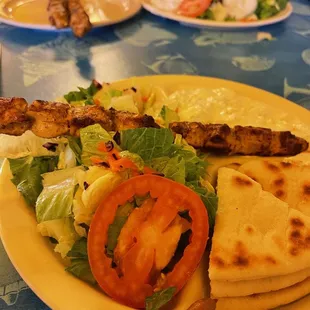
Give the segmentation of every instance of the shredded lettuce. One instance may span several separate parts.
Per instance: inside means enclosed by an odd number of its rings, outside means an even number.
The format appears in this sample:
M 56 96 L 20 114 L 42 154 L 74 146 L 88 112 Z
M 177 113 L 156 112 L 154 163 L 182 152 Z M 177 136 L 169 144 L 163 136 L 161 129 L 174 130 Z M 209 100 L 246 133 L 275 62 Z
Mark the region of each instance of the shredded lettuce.
M 12 136 L 4 134 L 0 134 L 0 157 L 7 158 L 19 158 L 29 156 L 37 157 L 46 156 L 58 156 L 59 152 L 59 148 L 57 146 L 55 152 L 49 150 L 42 146 L 48 143 L 55 143 L 60 146 L 67 141 L 65 138 L 61 138 L 47 139 L 38 137 L 31 131 L 27 131 L 20 136 Z
M 146 310 L 157 310 L 159 309 L 166 304 L 171 300 L 176 290 L 176 288 L 174 287 L 170 287 L 156 292 L 152 295 L 146 298 Z
M 111 108 L 111 102 L 113 98 L 115 98 L 123 96 L 123 91 L 117 90 L 118 89 L 114 89 L 108 84 L 104 84 L 102 89 L 96 93 L 95 97 L 94 95 L 94 100 L 98 101 L 103 108 L 108 109 L 110 106 Z
M 75 186 L 71 180 L 67 180 L 55 185 L 45 187 L 39 196 L 36 203 L 36 216 L 38 223 L 45 221 L 67 217 L 71 216 L 72 212 L 73 196 L 74 198 Z
M 73 198 L 75 193 L 75 189 L 77 182 L 76 171 L 82 169 L 80 166 L 75 168 L 61 170 L 49 173 L 43 175 L 44 183 L 44 187 L 42 191 L 38 197 L 36 203 L 36 214 L 37 220 L 40 224 L 40 222 L 68 217 L 72 215 L 72 210 Z
M 17 189 L 23 196 L 28 205 L 35 206 L 37 199 L 43 188 L 42 183 L 42 179 L 41 174 L 52 171 L 57 167 L 58 157 L 34 157 L 28 156 L 23 158 L 13 159 L 8 159 L 10 164 L 10 168 L 12 172 L 13 176 L 12 182 L 17 188 Z
M 50 237 L 56 240 L 57 242 L 54 251 L 60 253 L 63 258 L 65 257 L 76 241 L 79 237 L 75 231 L 73 224 L 73 219 L 68 217 L 58 219 L 45 221 L 38 224 L 37 227 L 38 231 L 40 232 L 42 236 Z
M 138 114 L 139 112 L 138 108 L 134 100 L 133 95 L 129 94 L 128 95 L 124 95 L 119 97 L 115 97 L 111 98 L 110 102 L 107 106 L 107 109 L 113 108 L 116 110 L 121 111 L 125 111 Z
M 111 171 L 101 167 L 95 167 L 91 167 L 85 172 L 78 176 L 79 182 L 79 187 L 74 197 L 73 204 L 73 214 L 75 222 L 75 226 L 78 234 L 81 236 L 86 236 L 86 232 L 84 228 L 79 225 L 83 224 L 90 225 L 94 213 L 99 205 L 110 192 L 124 180 L 120 174 L 111 172 Z

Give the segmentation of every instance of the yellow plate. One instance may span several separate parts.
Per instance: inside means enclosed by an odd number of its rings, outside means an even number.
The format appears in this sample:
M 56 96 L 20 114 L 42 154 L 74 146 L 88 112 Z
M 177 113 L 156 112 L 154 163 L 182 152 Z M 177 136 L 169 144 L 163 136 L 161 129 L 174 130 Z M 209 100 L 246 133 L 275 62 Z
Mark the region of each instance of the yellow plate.
M 0 22 L 19 27 L 32 29 L 47 30 L 55 30 L 60 31 L 49 23 L 47 10 L 48 0 L 0 0 Z M 104 1 L 98 0 L 81 0 L 93 26 L 96 27 L 105 26 L 121 22 L 130 18 L 139 12 L 141 8 L 141 4 L 139 0 L 108 0 Z M 63 30 L 70 30 L 70 28 L 60 29 Z
M 13 264 L 22 277 L 33 290 L 47 305 L 53 309 L 79 310 L 83 309 L 88 310 L 121 310 L 130 309 L 115 302 L 100 291 L 75 278 L 65 271 L 63 261 L 54 253 L 48 240 L 40 235 L 36 229 L 36 222 L 33 209 L 27 207 L 14 186 L 10 181 L 10 173 L 8 165 L 3 165 L 0 174 L 0 235 L 5 248 Z M 138 77 L 113 83 L 115 87 L 126 88 L 133 86 L 157 85 L 169 91 L 189 87 L 204 87 L 211 88 L 224 87 L 234 90 L 240 94 L 266 103 L 274 107 L 282 109 L 295 116 L 305 123 L 310 123 L 310 113 L 301 107 L 296 105 L 291 102 L 273 94 L 246 85 L 219 79 L 195 76 L 183 76 L 158 76 Z M 207 262 L 205 258 L 192 278 L 168 309 L 185 310 L 195 301 L 209 294 L 207 271 Z
M 238 21 L 234 22 L 223 22 L 211 20 L 201 19 L 188 17 L 180 15 L 170 11 L 166 11 L 154 5 L 151 0 L 142 0 L 142 4 L 144 8 L 151 13 L 155 15 L 177 21 L 182 24 L 189 26 L 201 28 L 206 28 L 229 29 L 236 29 L 253 28 L 260 27 L 277 23 L 282 21 L 288 18 L 292 14 L 293 10 L 292 4 L 288 3 L 285 9 L 274 16 L 264 20 L 260 20 L 251 22 L 242 22 Z

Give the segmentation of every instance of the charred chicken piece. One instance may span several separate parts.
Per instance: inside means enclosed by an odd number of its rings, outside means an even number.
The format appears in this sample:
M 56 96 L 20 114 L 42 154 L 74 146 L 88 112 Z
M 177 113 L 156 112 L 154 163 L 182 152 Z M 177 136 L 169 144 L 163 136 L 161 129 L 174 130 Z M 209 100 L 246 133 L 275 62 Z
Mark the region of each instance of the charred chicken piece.
M 82 5 L 80 1 L 81 0 L 68 0 L 68 5 L 70 16 L 70 26 L 75 36 L 79 38 L 83 37 L 92 27 L 89 18 Z
M 68 134 L 69 132 L 69 125 L 68 118 L 70 107 L 70 105 L 65 103 L 51 102 L 36 100 L 29 106 L 28 110 L 27 115 L 33 119 L 33 124 L 31 129 L 35 135 L 42 137 L 47 138 L 55 137 Z
M 49 20 L 52 25 L 59 29 L 68 27 L 69 25 L 69 17 L 68 4 L 68 0 L 49 0 L 47 9 L 49 17 Z
M 30 129 L 32 125 L 32 121 L 26 114 L 27 109 L 28 105 L 25 99 L 21 98 L 6 98 L 0 97 L 0 133 L 5 134 L 16 135 L 14 136 L 22 135 L 26 131 Z

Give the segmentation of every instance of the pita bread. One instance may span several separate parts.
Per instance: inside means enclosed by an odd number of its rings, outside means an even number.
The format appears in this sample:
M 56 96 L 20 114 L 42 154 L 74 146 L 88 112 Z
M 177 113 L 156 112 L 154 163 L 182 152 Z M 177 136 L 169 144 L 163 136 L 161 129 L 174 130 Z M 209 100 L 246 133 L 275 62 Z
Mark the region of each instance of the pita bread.
M 309 310 L 310 300 L 310 295 L 308 295 L 294 302 L 284 306 L 281 306 L 275 309 L 276 310 Z
M 239 171 L 247 175 L 262 185 L 263 189 L 271 193 L 278 198 L 288 203 L 289 207 L 293 208 L 309 216 L 310 216 L 310 165 L 305 165 L 300 162 L 290 162 L 286 161 L 276 162 L 268 160 L 255 160 L 243 164 L 239 169 Z
M 246 296 L 259 293 L 264 293 L 279 290 L 293 285 L 297 283 L 301 282 L 310 276 L 310 268 L 306 269 L 298 272 L 282 276 L 272 277 L 265 278 L 256 280 L 234 281 L 219 281 L 215 280 L 211 281 L 212 290 L 211 293 L 212 297 L 216 298 L 225 297 L 231 297 Z
M 272 309 L 284 305 L 288 304 L 297 300 L 309 294 L 310 292 L 310 278 L 307 279 L 299 283 L 287 288 L 277 291 L 268 293 L 260 294 L 253 295 L 244 297 L 240 297 L 222 298 L 218 299 L 216 306 L 216 310 L 261 310 Z M 290 308 L 293 309 L 300 309 L 298 308 Z
M 219 201 L 211 252 L 209 273 L 211 281 L 217 280 L 226 281 L 237 281 L 259 279 L 269 277 L 281 276 L 300 271 L 310 267 L 310 218 L 295 209 L 290 209 L 288 205 L 267 192 L 263 191 L 261 185 L 239 172 L 228 168 L 220 168 L 218 179 L 218 193 Z

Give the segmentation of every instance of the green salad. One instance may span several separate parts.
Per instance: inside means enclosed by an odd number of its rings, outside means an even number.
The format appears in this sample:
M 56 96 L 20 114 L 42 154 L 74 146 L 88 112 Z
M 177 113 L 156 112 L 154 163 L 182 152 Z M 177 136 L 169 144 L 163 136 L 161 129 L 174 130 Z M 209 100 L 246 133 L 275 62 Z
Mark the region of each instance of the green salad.
M 119 186 L 129 180 L 147 173 L 171 180 L 189 189 L 198 195 L 207 211 L 209 226 L 208 232 L 212 232 L 217 208 L 217 197 L 213 188 L 207 180 L 207 164 L 206 156 L 187 144 L 182 136 L 173 134 L 167 126 L 170 122 L 178 120 L 178 114 L 175 108 L 165 104 L 166 96 L 162 90 L 151 86 L 138 89 L 134 87 L 124 90 L 116 89 L 105 83 L 102 88 L 94 80 L 88 88 L 80 88 L 65 95 L 61 100 L 75 106 L 99 105 L 107 109 L 112 108 L 136 113 L 153 115 L 162 128 L 144 128 L 130 129 L 118 132 L 108 132 L 98 124 L 91 125 L 81 129 L 79 137 L 66 136 L 54 139 L 45 139 L 39 138 L 28 132 L 11 143 L 10 148 L 0 153 L 4 160 L 2 164 L 9 164 L 13 176 L 12 181 L 29 207 L 33 209 L 37 222 L 38 232 L 49 239 L 54 245 L 54 250 L 64 258 L 69 259 L 70 263 L 66 270 L 78 278 L 93 285 L 97 285 L 97 280 L 92 274 L 87 250 L 89 229 L 98 206 Z M 121 230 L 129 225 L 130 214 L 136 210 L 146 208 L 145 202 L 151 196 L 135 196 L 135 200 L 119 207 L 114 221 L 108 228 L 106 256 L 112 259 L 116 257 L 116 246 L 122 235 Z M 148 294 L 145 305 L 146 309 L 157 309 L 170 300 L 175 292 L 175 287 L 166 287 L 158 285 L 159 289 L 155 290 L 152 295 Z M 175 222 L 173 236 L 178 232 L 179 239 L 189 231 L 186 227 L 192 220 L 186 210 L 178 212 L 178 221 Z M 167 244 L 167 248 L 171 250 L 172 255 L 180 245 L 178 240 L 175 244 Z M 167 276 L 163 271 L 171 260 L 170 255 L 161 269 L 160 279 Z M 22 149 L 21 142 L 27 140 L 27 151 Z M 121 163 L 116 170 L 113 155 Z

